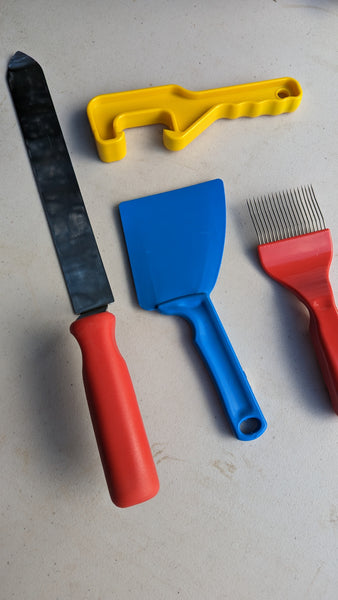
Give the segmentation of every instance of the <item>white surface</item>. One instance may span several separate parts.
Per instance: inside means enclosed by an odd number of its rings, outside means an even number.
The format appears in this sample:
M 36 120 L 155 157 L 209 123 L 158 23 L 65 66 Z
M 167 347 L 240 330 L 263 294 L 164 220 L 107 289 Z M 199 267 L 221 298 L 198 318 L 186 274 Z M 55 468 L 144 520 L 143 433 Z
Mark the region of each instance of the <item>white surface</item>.
M 338 251 L 337 185 L 338 181 L 338 4 L 336 0 L 254 1 L 66 1 L 0 1 L 0 37 L 2 82 L 0 89 L 1 239 L 1 531 L 1 599 L 108 600 L 113 599 L 336 600 L 338 585 L 338 421 L 329 406 L 328 399 L 307 333 L 307 316 L 293 297 L 264 276 L 255 254 L 255 239 L 245 203 L 247 197 L 312 182 Z M 116 300 L 111 309 L 117 317 L 117 340 L 131 373 L 159 473 L 161 489 L 156 498 L 140 506 L 119 510 L 109 500 L 82 387 L 80 351 L 68 330 L 73 317 L 5 81 L 7 60 L 18 49 L 34 57 L 44 69 Z M 119 202 L 217 177 L 224 179 L 227 195 L 227 232 L 223 264 L 212 298 L 268 421 L 268 431 L 256 442 L 241 443 L 231 434 L 206 371 L 192 345 L 189 326 L 181 320 L 143 311 L 137 306 L 116 211 Z M 161 126 L 127 131 L 127 155 L 120 163 L 104 164 L 98 159 L 85 113 L 87 102 L 97 94 L 171 83 L 198 90 L 250 82 L 291 75 L 301 83 L 304 95 L 300 108 L 291 115 L 217 122 L 183 151 L 172 153 L 163 148 Z M 331 269 L 332 287 L 338 292 L 338 258 Z

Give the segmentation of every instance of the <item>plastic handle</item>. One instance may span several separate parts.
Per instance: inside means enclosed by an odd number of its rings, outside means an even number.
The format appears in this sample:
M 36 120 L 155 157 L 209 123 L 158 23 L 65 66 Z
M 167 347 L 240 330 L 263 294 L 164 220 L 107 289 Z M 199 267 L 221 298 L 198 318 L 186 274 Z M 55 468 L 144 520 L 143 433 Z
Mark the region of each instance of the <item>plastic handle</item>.
M 119 507 L 131 506 L 146 501 L 157 494 L 159 487 L 159 481 L 137 401 L 127 366 L 118 349 L 115 338 L 115 318 L 111 313 L 103 312 L 78 319 L 71 325 L 70 330 L 80 345 L 83 359 L 83 378 L 88 404 L 106 478 L 112 501 Z
M 322 373 L 329 393 L 332 406 L 338 416 L 338 312 L 334 302 L 323 305 L 318 305 L 310 308 L 310 332 Z
M 256 400 L 243 370 L 222 325 L 209 296 L 205 294 L 196 294 L 171 301 L 158 306 L 158 310 L 165 314 L 175 314 L 185 318 L 192 324 L 195 332 L 195 343 L 205 361 L 218 388 L 223 405 L 236 436 L 241 440 L 252 440 L 257 438 L 265 431 L 267 424 Z

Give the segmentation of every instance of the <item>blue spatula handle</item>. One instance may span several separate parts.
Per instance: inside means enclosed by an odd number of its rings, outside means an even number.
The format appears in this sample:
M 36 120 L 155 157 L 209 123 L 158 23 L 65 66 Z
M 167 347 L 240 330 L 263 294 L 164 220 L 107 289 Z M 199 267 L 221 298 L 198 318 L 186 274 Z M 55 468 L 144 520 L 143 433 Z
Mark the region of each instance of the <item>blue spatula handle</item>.
M 219 392 L 223 405 L 236 436 L 241 440 L 252 440 L 257 438 L 265 431 L 267 424 L 253 393 L 246 376 L 242 368 L 209 296 L 205 294 L 196 294 L 160 304 L 157 308 L 161 313 L 181 316 L 191 323 L 195 332 L 195 342 L 211 373 Z

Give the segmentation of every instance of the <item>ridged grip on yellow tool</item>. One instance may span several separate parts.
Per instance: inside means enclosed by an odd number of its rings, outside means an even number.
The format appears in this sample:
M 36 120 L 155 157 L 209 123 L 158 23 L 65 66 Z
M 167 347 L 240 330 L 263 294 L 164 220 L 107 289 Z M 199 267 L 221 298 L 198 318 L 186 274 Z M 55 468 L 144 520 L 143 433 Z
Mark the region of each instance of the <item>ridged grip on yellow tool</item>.
M 169 85 L 101 95 L 97 96 L 90 101 L 87 108 L 88 119 L 95 138 L 98 153 L 102 161 L 110 162 L 122 159 L 126 153 L 125 129 L 161 123 L 166 127 L 163 132 L 163 142 L 168 149 L 176 151 L 184 148 L 210 125 L 217 120 L 222 118 L 233 119 L 241 117 L 254 117 L 264 115 L 276 115 L 295 111 L 302 100 L 302 90 L 298 82 L 291 78 L 276 79 L 202 91 L 190 91 L 176 85 Z

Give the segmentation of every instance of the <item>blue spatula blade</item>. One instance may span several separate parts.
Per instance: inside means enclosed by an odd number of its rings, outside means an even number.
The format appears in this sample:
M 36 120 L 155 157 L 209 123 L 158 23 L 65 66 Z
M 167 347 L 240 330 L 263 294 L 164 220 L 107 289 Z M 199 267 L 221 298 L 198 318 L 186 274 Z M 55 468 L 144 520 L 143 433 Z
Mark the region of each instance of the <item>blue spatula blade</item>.
M 138 300 L 141 307 L 148 310 L 156 309 L 159 304 L 184 296 L 200 293 L 210 293 L 216 282 L 223 254 L 226 218 L 224 186 L 222 180 L 217 179 L 194 185 L 121 203 L 119 209 Z

